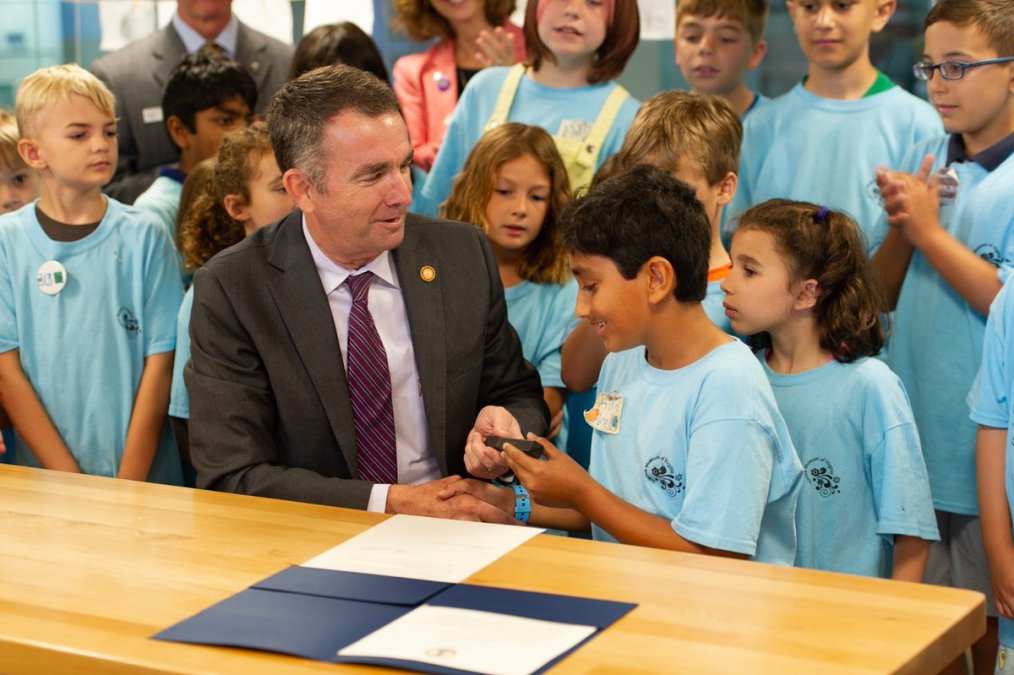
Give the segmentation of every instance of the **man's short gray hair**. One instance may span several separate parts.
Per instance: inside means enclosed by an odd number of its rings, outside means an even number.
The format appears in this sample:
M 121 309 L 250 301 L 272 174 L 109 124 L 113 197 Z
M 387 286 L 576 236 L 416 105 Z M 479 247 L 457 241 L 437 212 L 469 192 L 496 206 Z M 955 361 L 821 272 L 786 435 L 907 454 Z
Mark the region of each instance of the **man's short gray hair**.
M 287 83 L 275 94 L 267 113 L 268 132 L 279 168 L 283 173 L 291 168 L 299 168 L 318 192 L 325 193 L 327 159 L 322 141 L 325 128 L 331 119 L 347 110 L 369 117 L 378 117 L 389 114 L 401 114 L 392 88 L 372 74 L 347 65 L 333 65 L 314 69 Z

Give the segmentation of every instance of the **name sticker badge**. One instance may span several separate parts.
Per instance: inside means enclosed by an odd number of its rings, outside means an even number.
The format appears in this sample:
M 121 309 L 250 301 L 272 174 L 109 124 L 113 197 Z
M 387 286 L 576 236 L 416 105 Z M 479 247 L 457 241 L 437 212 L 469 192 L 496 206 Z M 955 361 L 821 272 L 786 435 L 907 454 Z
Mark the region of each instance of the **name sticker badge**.
M 573 140 L 582 141 L 586 138 L 592 127 L 591 123 L 581 120 L 566 119 L 561 121 L 558 131 L 556 135 L 562 138 L 573 139 Z
M 949 167 L 942 167 L 934 175 L 938 188 L 939 201 L 940 205 L 949 205 L 955 203 L 958 195 L 959 187 L 959 180 L 957 174 L 953 168 Z
M 594 429 L 611 434 L 619 434 L 623 402 L 623 396 L 616 392 L 599 392 L 593 407 L 583 413 L 585 421 Z
M 164 119 L 163 111 L 160 105 L 142 109 L 141 114 L 143 123 L 145 124 L 162 123 Z
M 52 259 L 42 264 L 37 272 L 37 283 L 41 291 L 46 294 L 52 296 L 61 292 L 67 284 L 67 274 L 65 269 L 61 263 Z

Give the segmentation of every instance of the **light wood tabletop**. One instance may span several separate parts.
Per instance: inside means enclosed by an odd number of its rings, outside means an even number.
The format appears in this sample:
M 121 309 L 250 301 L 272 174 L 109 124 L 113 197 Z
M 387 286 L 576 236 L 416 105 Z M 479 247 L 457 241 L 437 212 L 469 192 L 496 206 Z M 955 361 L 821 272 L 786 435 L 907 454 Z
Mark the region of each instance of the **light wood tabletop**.
M 371 670 L 244 650 L 196 646 L 149 640 L 150 636 L 292 564 L 299 564 L 380 521 L 384 516 L 351 510 L 0 465 L 0 670 L 3 674 L 164 672 L 169 673 L 278 673 Z M 985 631 L 984 596 L 965 591 L 777 567 L 755 563 L 540 535 L 470 578 L 469 583 L 639 603 L 636 609 L 559 664 L 553 673 L 653 672 L 720 673 L 932 673 L 957 656 Z

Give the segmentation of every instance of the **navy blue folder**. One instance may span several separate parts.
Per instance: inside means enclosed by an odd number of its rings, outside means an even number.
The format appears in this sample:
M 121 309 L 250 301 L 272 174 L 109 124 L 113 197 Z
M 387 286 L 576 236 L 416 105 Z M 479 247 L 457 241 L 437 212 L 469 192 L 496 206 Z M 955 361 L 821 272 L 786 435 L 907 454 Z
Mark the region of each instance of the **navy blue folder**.
M 594 626 L 599 632 L 633 609 L 635 604 L 623 603 L 549 594 L 300 567 L 290 567 L 166 630 L 154 635 L 154 639 L 197 644 L 245 648 L 275 652 L 325 661 L 384 665 L 431 673 L 456 674 L 463 671 L 422 663 L 370 657 L 339 657 L 337 652 L 423 604 L 493 612 L 543 620 Z M 545 670 L 570 651 L 546 665 Z

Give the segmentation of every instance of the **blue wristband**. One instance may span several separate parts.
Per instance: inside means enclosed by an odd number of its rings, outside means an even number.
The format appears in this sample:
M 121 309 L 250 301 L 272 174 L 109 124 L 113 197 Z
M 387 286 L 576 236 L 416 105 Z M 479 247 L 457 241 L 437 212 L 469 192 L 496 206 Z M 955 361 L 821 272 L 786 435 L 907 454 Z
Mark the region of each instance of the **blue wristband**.
M 512 485 L 515 495 L 515 511 L 514 518 L 527 526 L 531 512 L 531 499 L 527 489 L 519 483 L 515 483 Z

